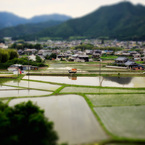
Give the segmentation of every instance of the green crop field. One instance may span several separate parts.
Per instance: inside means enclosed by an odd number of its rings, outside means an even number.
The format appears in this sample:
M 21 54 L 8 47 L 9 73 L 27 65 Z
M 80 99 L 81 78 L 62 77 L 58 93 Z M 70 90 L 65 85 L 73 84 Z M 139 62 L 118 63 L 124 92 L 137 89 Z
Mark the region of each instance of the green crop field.
M 88 87 L 89 88 L 81 87 L 66 87 L 60 92 L 65 93 L 71 92 L 74 93 L 145 93 L 145 89 L 138 89 L 140 90 L 136 89 L 123 89 L 109 88 L 101 88 L 97 87 L 99 88 L 96 88 L 92 87 L 94 88 Z
M 137 88 L 136 89 L 132 88 L 117 88 L 109 87 L 111 88 L 100 87 L 96 87 L 70 86 L 66 86 L 59 92 L 62 93 L 76 93 L 80 93 L 85 94 L 86 98 L 86 100 L 90 106 L 95 112 L 98 119 L 102 125 L 102 126 L 107 132 L 109 134 L 114 138 L 114 140 L 120 141 L 120 145 L 122 141 L 127 140 L 129 140 L 133 142 L 130 144 L 141 144 L 139 143 L 134 143 L 137 141 L 145 141 L 145 135 L 144 137 L 145 132 L 144 127 L 145 129 L 145 114 L 144 116 L 145 108 L 145 89 Z M 114 145 L 117 143 L 113 143 L 109 145 Z M 127 145 L 126 142 L 122 143 Z
M 145 114 L 145 106 L 124 106 L 122 107 L 98 107 L 94 108 L 94 109 L 99 116 L 101 120 L 109 132 L 113 134 L 115 136 L 129 138 L 140 139 L 144 139 L 145 141 Z
M 108 94 L 104 95 L 103 94 L 99 95 L 87 95 L 88 99 L 91 101 L 94 106 L 109 105 L 132 105 L 141 104 L 145 104 L 145 94 Z

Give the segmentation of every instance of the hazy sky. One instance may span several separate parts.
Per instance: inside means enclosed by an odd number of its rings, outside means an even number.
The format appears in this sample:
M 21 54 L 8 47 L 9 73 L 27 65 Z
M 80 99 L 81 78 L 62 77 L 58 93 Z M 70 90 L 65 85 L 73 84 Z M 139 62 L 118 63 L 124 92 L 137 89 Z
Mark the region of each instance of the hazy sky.
M 113 4 L 123 1 L 125 0 L 0 0 L 0 11 L 6 11 L 11 12 L 22 17 L 24 17 L 29 18 L 35 15 L 48 14 L 56 13 L 69 15 L 73 17 L 74 18 L 78 17 L 83 16 L 97 9 L 101 6 Z M 145 0 L 128 0 L 131 2 L 135 4 L 139 3 L 145 5 Z

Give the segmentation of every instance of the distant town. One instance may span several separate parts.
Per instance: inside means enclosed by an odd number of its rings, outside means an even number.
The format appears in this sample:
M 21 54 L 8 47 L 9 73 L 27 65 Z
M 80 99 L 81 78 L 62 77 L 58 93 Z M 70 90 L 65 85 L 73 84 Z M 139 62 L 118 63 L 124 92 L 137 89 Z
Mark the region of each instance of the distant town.
M 28 56 L 30 60 L 35 61 L 36 61 L 36 56 L 38 56 L 44 61 L 45 59 L 61 61 L 85 62 L 90 62 L 106 60 L 114 60 L 113 63 L 109 64 L 113 67 L 122 67 L 130 69 L 138 70 L 142 70 L 144 69 L 145 59 L 145 42 L 143 41 L 121 41 L 115 40 L 93 39 L 78 40 L 66 41 L 55 41 L 51 40 L 45 41 L 24 41 L 22 40 L 14 41 L 9 37 L 5 37 L 3 43 L 0 43 L 0 48 L 7 49 L 9 48 L 16 49 L 18 54 L 20 58 L 24 56 Z

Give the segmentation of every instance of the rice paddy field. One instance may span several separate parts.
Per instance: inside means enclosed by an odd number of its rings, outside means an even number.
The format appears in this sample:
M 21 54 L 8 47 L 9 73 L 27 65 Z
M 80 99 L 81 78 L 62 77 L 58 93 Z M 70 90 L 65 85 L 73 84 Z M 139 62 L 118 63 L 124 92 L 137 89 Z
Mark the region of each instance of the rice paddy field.
M 47 90 L 53 91 L 59 88 L 60 86 L 59 85 L 55 85 L 47 83 L 34 82 L 30 81 L 26 81 L 20 80 L 22 81 L 12 81 L 5 83 L 5 85 L 10 86 L 18 87 L 25 88 L 29 88 L 30 90 L 30 88 L 34 89 L 38 89 Z
M 145 91 L 144 87 L 131 88 L 115 87 L 109 86 L 109 87 L 80 85 L 73 83 L 74 84 L 60 83 L 54 82 L 49 79 L 42 79 L 38 75 L 39 79 L 28 80 L 26 76 L 22 80 L 16 81 L 7 81 L 2 83 L 0 87 L 0 101 L 7 103 L 12 106 L 18 103 L 30 100 L 45 110 L 45 114 L 48 119 L 54 122 L 55 130 L 58 132 L 59 138 L 58 144 L 65 143 L 72 145 L 91 145 L 95 144 L 118 145 L 130 145 L 145 144 Z
M 60 62 L 58 63 L 53 63 L 49 64 L 50 66 L 47 70 L 47 72 L 61 72 L 59 71 L 63 72 L 67 72 L 69 70 L 67 69 L 75 68 L 79 71 L 77 72 L 93 72 L 97 71 L 95 72 L 99 71 L 100 65 L 102 66 L 105 64 L 100 64 L 100 62 L 95 63 L 91 62 L 85 63 L 81 64 L 83 63 L 78 63 L 70 62 L 68 63 L 64 62 Z M 116 69 L 102 67 L 102 71 L 107 71 L 105 70 L 110 71 L 119 71 Z M 127 70 L 122 70 L 125 71 Z
M 107 88 L 103 87 L 105 88 L 99 87 L 101 88 L 97 87 L 99 88 L 93 87 L 86 87 L 88 88 L 84 87 L 66 87 L 62 90 L 60 91 L 63 93 L 70 93 L 68 92 L 77 93 L 84 93 L 86 94 L 93 93 L 97 94 L 96 93 L 100 94 L 98 93 L 107 93 L 105 94 L 112 93 L 112 94 L 119 93 L 117 94 L 122 93 L 145 93 L 145 89 L 139 89 L 141 90 L 137 89 L 123 89 L 119 88 L 121 89 L 111 88 Z
M 94 116 L 86 102 L 85 102 L 84 98 L 78 95 L 62 95 L 60 96 L 43 97 L 35 98 L 27 98 L 15 99 L 11 101 L 10 101 L 9 105 L 12 106 L 15 104 L 26 101 L 31 100 L 45 110 L 45 115 L 52 121 L 54 121 L 55 125 L 55 129 L 57 130 L 59 137 L 60 138 L 59 143 L 66 142 L 69 144 L 79 144 L 88 143 L 94 141 L 98 141 L 108 139 L 107 135 L 101 127 L 99 123 Z
M 107 107 L 102 107 L 94 108 L 96 112 L 105 126 L 108 131 L 112 134 L 116 136 L 121 137 L 133 139 L 144 139 L 145 137 L 145 129 L 144 131 L 145 125 L 145 114 L 144 116 L 145 111 L 145 107 L 144 105 L 142 106 L 131 106 Z
M 105 67 L 108 63 L 111 63 L 115 61 L 113 60 L 102 60 L 104 61 L 100 63 L 99 61 L 95 62 L 83 62 L 85 63 L 77 62 L 72 62 L 58 61 L 56 62 L 48 61 L 45 63 L 49 64 L 49 68 L 48 68 L 43 72 L 46 73 L 55 73 L 57 74 L 68 73 L 68 70 L 72 68 L 76 68 L 78 73 L 88 73 L 90 74 L 95 73 L 99 74 L 101 68 L 101 73 L 104 74 L 118 74 L 119 71 L 122 74 L 132 74 L 136 73 L 133 71 L 129 71 L 126 69 L 121 69 Z M 139 73 L 140 75 L 140 72 Z
M 107 95 L 101 94 L 102 95 L 98 94 L 100 95 L 87 95 L 88 99 L 92 102 L 93 106 L 118 106 L 133 105 L 145 105 L 145 94 L 108 94 L 110 95 L 106 94 Z

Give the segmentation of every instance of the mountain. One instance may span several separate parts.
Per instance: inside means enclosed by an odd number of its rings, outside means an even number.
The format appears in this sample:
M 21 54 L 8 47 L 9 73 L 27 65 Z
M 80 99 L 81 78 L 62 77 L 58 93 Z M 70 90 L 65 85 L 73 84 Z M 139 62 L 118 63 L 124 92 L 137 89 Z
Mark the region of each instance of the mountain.
M 29 19 L 23 18 L 11 13 L 7 12 L 0 12 L 0 29 L 7 27 L 10 27 L 15 26 L 20 24 L 33 23 L 37 23 L 49 21 L 65 21 L 71 19 L 71 17 L 66 15 L 55 14 L 45 15 L 35 16 Z
M 33 18 L 29 19 L 29 23 L 36 23 L 48 21 L 66 21 L 70 19 L 71 19 L 71 17 L 66 15 L 55 14 L 52 14 L 48 15 L 43 15 L 32 17 Z
M 145 39 L 145 7 L 141 5 L 134 5 L 129 2 L 123 2 L 110 6 L 106 6 L 102 7 L 95 11 L 83 17 L 75 19 L 72 19 L 57 26 L 49 28 L 47 28 L 40 32 L 35 34 L 35 36 L 40 37 L 59 37 L 65 39 L 67 39 L 71 37 L 71 36 L 75 37 L 77 36 L 91 38 L 96 38 L 101 37 L 105 38 L 114 39 L 115 38 L 124 40 L 133 39 L 140 40 Z M 33 39 L 35 37 L 32 35 L 23 38 Z
M 3 28 L 13 26 L 15 26 L 19 24 L 23 24 L 27 22 L 27 19 L 19 17 L 11 13 L 5 12 L 0 12 L 0 19 L 1 17 L 0 22 L 0 29 Z
M 26 35 L 19 37 L 15 37 L 15 39 L 22 38 L 27 40 L 32 39 L 43 37 L 59 38 L 66 39 L 73 37 L 98 38 L 102 37 L 103 38 L 115 39 L 128 40 L 132 39 L 135 40 L 144 40 L 145 38 L 145 7 L 141 5 L 133 5 L 132 3 L 128 2 L 122 2 L 114 5 L 102 7 L 95 11 L 83 17 L 75 19 L 71 19 L 61 24 L 60 25 L 42 29 L 38 32 L 31 34 L 25 33 Z M 19 36 L 15 31 L 12 32 L 17 36 Z M 1 35 L 2 37 L 2 33 L 0 31 Z
M 32 24 L 33 23 L 28 24 L 24 24 L 18 25 L 14 27 L 11 27 L 5 28 L 1 30 L 0 31 L 0 38 L 7 37 L 7 36 L 10 37 L 16 37 L 18 38 L 24 35 L 32 35 L 46 28 L 47 28 L 58 25 L 62 23 L 63 23 L 63 21 L 59 21 L 49 20 L 50 21 L 38 23 L 34 24 L 36 23 Z

